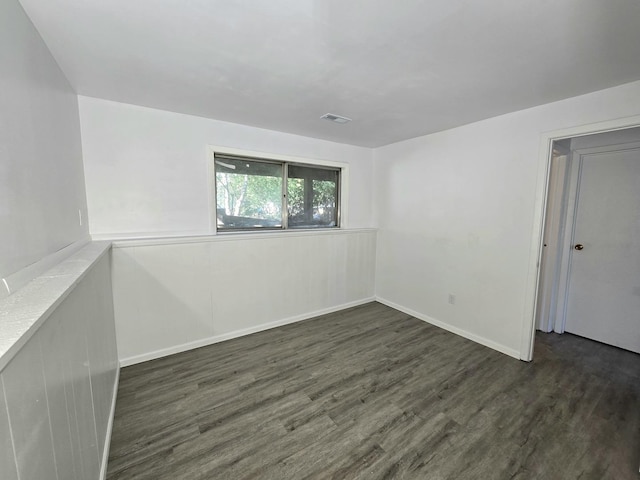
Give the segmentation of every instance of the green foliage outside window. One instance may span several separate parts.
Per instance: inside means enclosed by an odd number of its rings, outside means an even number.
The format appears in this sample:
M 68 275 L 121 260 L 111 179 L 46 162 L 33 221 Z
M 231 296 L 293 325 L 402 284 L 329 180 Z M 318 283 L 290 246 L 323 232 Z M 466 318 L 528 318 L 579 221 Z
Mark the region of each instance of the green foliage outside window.
M 217 225 L 219 229 L 248 228 L 282 228 L 282 209 L 285 204 L 289 227 L 337 227 L 338 191 L 339 169 L 323 169 L 310 166 L 294 165 L 284 165 L 289 175 L 285 192 L 283 192 L 283 164 L 271 162 L 262 162 L 251 159 L 224 157 L 219 161 L 216 156 L 216 193 Z

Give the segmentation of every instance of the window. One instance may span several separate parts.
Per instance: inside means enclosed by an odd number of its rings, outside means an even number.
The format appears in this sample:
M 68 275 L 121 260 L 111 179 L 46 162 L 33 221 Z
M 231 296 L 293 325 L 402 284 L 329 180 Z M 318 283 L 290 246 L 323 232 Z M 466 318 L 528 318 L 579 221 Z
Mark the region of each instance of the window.
M 215 153 L 214 161 L 216 209 L 216 223 L 218 231 L 265 229 L 323 228 L 339 227 L 339 206 L 340 168 L 287 162 Z

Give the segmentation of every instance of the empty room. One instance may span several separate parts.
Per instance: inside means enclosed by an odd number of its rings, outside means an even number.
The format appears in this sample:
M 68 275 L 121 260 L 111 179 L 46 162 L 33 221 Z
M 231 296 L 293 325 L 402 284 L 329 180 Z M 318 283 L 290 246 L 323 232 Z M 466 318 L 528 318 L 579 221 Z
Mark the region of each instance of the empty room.
M 561 0 L 554 2 L 439 0 L 136 0 L 0 0 L 0 480 L 355 479 L 638 480 L 640 470 L 640 4 L 635 0 Z

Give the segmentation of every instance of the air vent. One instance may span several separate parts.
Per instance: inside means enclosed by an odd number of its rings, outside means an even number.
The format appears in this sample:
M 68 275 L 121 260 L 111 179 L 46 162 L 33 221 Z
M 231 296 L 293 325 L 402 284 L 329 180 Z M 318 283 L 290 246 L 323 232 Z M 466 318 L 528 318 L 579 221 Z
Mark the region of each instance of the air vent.
M 339 115 L 328 113 L 324 115 L 319 118 L 324 119 L 334 122 L 334 123 L 343 124 L 350 122 L 351 120 L 350 118 L 344 117 Z

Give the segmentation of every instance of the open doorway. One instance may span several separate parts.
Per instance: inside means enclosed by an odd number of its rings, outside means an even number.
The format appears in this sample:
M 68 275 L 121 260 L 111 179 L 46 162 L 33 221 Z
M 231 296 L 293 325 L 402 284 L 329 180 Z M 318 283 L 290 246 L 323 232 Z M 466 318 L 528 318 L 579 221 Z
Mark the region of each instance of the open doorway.
M 557 139 L 552 144 L 536 309 L 535 328 L 544 332 L 571 333 L 640 354 L 640 127 L 615 131 Z

